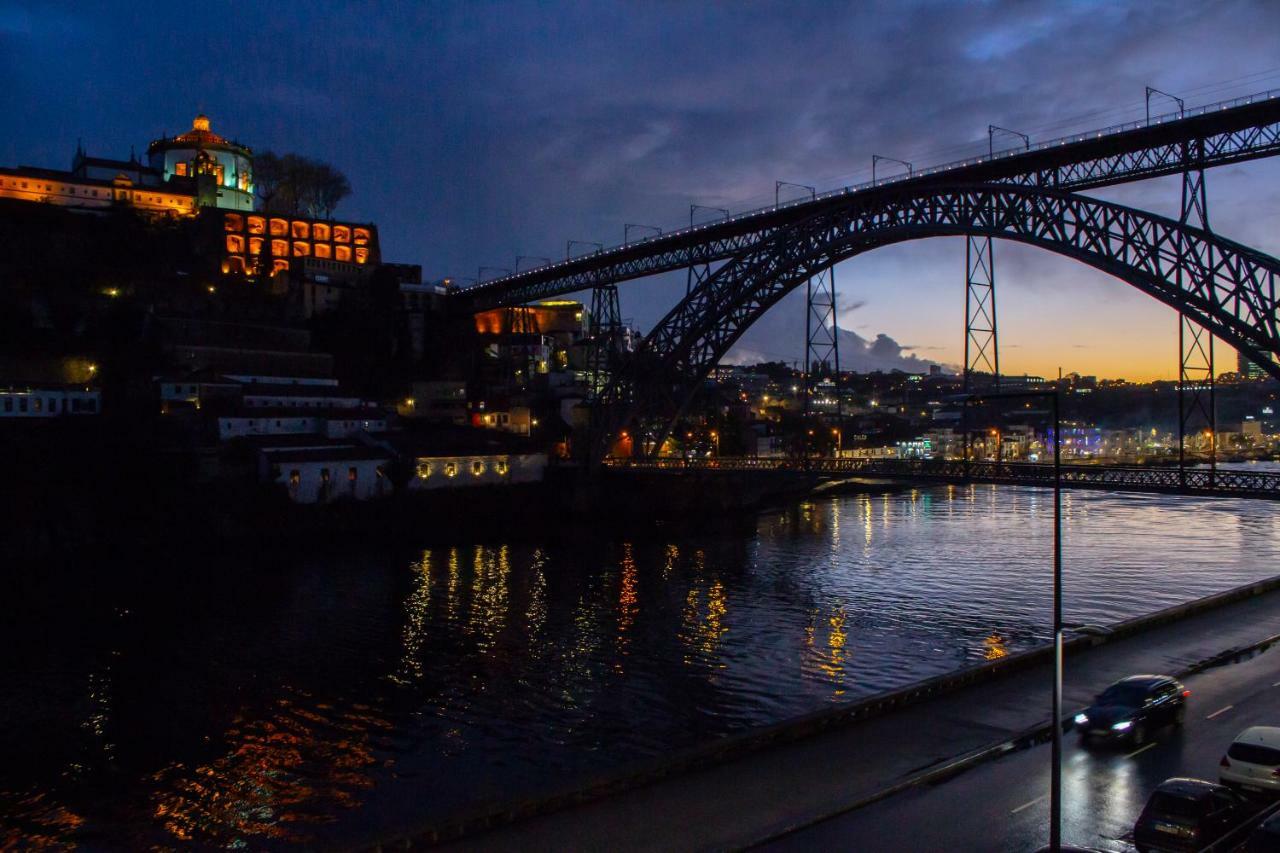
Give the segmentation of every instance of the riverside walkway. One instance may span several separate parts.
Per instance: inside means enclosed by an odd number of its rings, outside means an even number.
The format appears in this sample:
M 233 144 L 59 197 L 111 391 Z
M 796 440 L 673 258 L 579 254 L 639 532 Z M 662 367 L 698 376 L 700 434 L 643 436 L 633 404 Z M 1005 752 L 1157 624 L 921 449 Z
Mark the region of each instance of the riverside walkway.
M 543 801 L 497 805 L 408 837 L 383 839 L 382 850 L 437 843 L 448 849 L 475 851 L 542 850 L 680 851 L 741 849 L 918 785 L 938 780 L 1047 736 L 1051 673 L 1049 656 L 1043 647 L 870 699 L 717 742 L 591 780 L 575 792 L 564 791 Z M 1106 684 L 1137 671 L 1187 675 L 1211 662 L 1280 635 L 1280 577 L 1112 626 L 1108 637 L 1080 636 L 1068 641 L 1064 707 L 1069 718 Z

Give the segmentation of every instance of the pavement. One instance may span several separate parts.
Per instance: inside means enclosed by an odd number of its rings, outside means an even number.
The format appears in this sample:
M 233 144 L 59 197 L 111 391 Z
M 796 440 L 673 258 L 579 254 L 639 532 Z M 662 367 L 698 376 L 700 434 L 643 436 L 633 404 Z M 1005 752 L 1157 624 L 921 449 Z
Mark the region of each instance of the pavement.
M 960 756 L 1003 747 L 1049 719 L 1051 669 L 1044 663 L 970 686 L 880 716 L 751 753 L 720 764 L 677 775 L 603 799 L 530 818 L 464 838 L 444 848 L 471 851 L 686 851 L 743 849 L 775 839 L 780 846 L 808 839 L 806 849 L 931 849 L 927 837 L 919 845 L 901 843 L 903 820 L 919 825 L 921 832 L 950 833 L 951 827 L 926 809 L 907 809 L 875 824 L 824 822 L 801 834 L 804 828 L 861 805 L 866 809 L 848 814 L 848 821 L 861 821 L 870 803 L 892 791 L 907 788 Z M 1270 592 L 1067 655 L 1063 708 L 1073 714 L 1110 682 L 1137 672 L 1177 673 L 1230 649 L 1241 649 L 1280 633 L 1280 592 Z M 1031 749 L 986 766 L 996 773 L 1025 760 L 1024 777 L 1013 772 L 1001 789 L 1014 791 L 1015 802 L 1002 812 L 985 810 L 987 831 L 1003 822 L 1021 826 L 1043 825 L 1048 803 L 1033 803 L 1041 750 Z M 1130 780 L 1128 795 L 1109 787 L 1104 822 L 1097 831 L 1118 834 L 1133 821 L 1148 788 L 1128 770 L 1117 777 Z M 1086 803 L 1093 757 L 1072 750 L 1067 797 Z M 1035 845 L 1016 834 L 970 848 L 955 845 L 949 838 L 940 849 L 1034 849 Z M 933 791 L 947 791 L 942 787 L 896 795 L 880 804 L 875 814 Z M 1169 772 L 1210 772 L 1224 745 L 1215 741 L 1207 771 L 1192 763 Z M 1215 702 L 1213 690 L 1193 698 L 1199 708 Z M 1096 831 L 1083 823 L 1072 827 L 1068 839 Z M 1154 747 L 1146 761 L 1163 761 L 1167 753 Z M 807 834 L 833 832 L 833 846 Z M 1123 767 L 1146 766 L 1121 757 Z M 1238 720 L 1223 720 L 1217 724 L 1231 728 Z M 1280 659 L 1280 650 L 1259 660 Z M 1221 672 L 1245 672 L 1244 665 Z M 1152 769 L 1162 779 L 1171 773 Z M 959 778 L 975 778 L 973 769 Z
M 1273 647 L 1246 660 L 1212 668 L 1183 681 L 1192 692 L 1183 729 L 1165 728 L 1146 746 L 1083 744 L 1070 734 L 1064 742 L 1063 785 L 1063 842 L 1111 851 L 1129 851 L 1133 824 L 1154 787 L 1169 777 L 1186 776 L 1217 781 L 1218 763 L 1234 736 L 1251 725 L 1280 725 L 1280 648 Z M 818 850 L 879 851 L 892 848 L 916 851 L 1033 851 L 1048 842 L 1050 747 L 1046 744 L 1008 754 L 935 786 L 922 786 L 756 847 L 769 853 Z

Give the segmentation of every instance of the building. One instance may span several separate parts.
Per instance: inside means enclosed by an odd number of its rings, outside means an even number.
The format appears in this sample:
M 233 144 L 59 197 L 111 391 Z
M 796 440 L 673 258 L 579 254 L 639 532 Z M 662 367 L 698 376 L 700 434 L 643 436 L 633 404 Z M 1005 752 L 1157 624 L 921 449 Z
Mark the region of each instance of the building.
M 193 121 L 191 130 L 173 137 L 165 137 L 152 141 L 147 150 L 150 169 L 164 182 L 180 179 L 194 188 L 198 206 L 248 211 L 255 209 L 252 154 L 249 148 L 212 132 L 209 117 L 200 113 Z
M 222 272 L 227 273 L 262 274 L 274 275 L 298 266 L 302 279 L 336 287 L 349 286 L 364 277 L 365 271 L 381 263 L 376 227 L 371 224 L 333 221 L 281 215 L 226 213 L 223 218 L 223 241 Z
M 0 419 L 47 419 L 66 416 L 97 415 L 100 411 L 100 393 L 97 389 L 85 386 L 13 385 L 0 386 Z
M 362 501 L 388 496 L 393 490 L 387 474 L 392 455 L 380 447 L 348 446 L 265 449 L 259 452 L 260 477 L 266 482 L 283 485 L 292 501 L 307 504 L 325 504 L 344 499 Z
M 1243 352 L 1237 352 L 1237 372 L 1240 379 L 1255 380 L 1267 379 L 1271 375 L 1260 365 L 1249 358 Z

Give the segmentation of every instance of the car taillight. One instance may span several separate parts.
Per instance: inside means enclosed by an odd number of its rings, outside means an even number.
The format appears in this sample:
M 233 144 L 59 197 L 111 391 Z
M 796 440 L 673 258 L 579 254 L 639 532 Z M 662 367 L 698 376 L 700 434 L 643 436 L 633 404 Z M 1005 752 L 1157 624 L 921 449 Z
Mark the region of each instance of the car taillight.
M 1192 692 L 1188 689 L 1184 689 L 1183 693 L 1182 691 L 1182 696 L 1185 698 L 1190 696 Z
M 1228 768 L 1231 766 L 1227 756 L 1224 755 L 1220 761 L 1220 767 Z

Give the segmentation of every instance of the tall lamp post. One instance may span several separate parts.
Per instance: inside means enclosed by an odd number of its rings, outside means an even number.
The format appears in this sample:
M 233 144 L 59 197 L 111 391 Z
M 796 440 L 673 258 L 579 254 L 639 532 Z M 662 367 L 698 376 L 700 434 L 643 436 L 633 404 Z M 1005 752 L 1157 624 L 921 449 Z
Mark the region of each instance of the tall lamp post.
M 1052 740 L 1050 795 L 1050 849 L 1056 853 L 1061 852 L 1062 796 L 1062 698 L 1064 661 L 1062 603 L 1061 464 L 1061 449 L 1059 393 L 1057 389 L 1050 391 L 1015 391 L 962 395 L 962 404 L 967 411 L 968 402 L 1005 398 L 1047 398 L 1051 400 L 1053 428 L 1053 647 L 1054 670 L 1053 674 L 1051 736 Z M 968 473 L 968 445 L 966 432 L 964 470 Z

